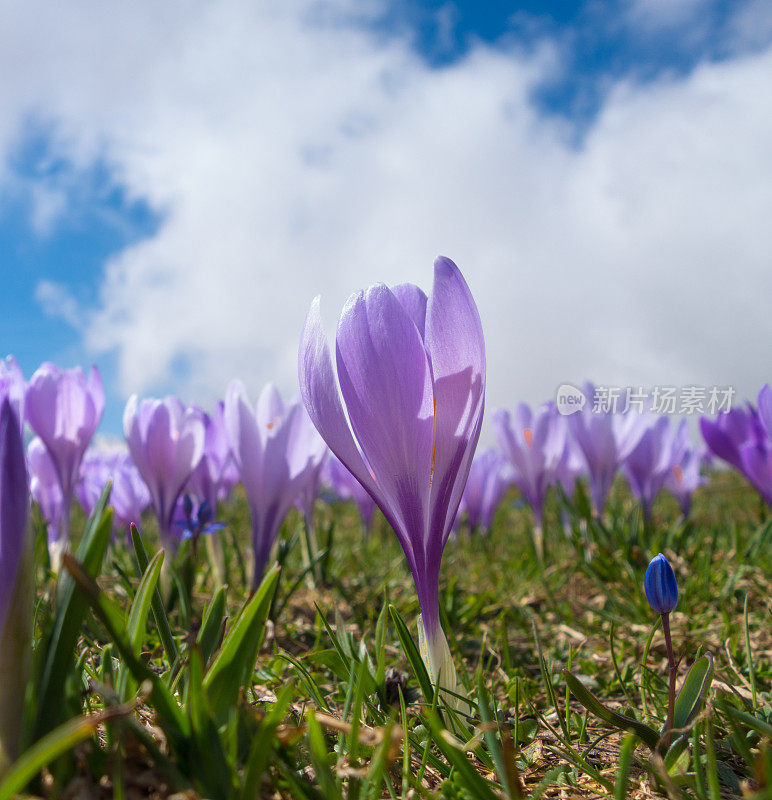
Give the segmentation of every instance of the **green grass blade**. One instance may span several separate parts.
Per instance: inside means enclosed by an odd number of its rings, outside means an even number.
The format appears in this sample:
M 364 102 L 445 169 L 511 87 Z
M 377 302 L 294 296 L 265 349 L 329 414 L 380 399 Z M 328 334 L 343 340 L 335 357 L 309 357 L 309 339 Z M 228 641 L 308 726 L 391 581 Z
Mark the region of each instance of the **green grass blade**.
M 692 666 L 675 701 L 674 714 L 674 728 L 685 728 L 698 712 L 703 699 L 711 684 L 713 675 L 713 660 L 711 654 L 706 654 L 697 660 Z
M 146 630 L 147 619 L 164 560 L 164 551 L 160 550 L 153 558 L 146 569 L 138 587 L 130 609 L 127 625 L 127 635 L 134 652 L 139 655 Z
M 225 618 L 227 594 L 227 587 L 220 586 L 207 607 L 197 639 L 197 644 L 200 649 L 204 665 L 207 665 L 218 646 L 222 633 L 223 623 Z
M 492 785 L 479 774 L 464 752 L 453 742 L 453 738 L 441 724 L 438 715 L 434 712 L 429 712 L 427 720 L 435 744 L 455 770 L 461 782 L 474 800 L 498 800 L 497 795 L 494 791 Z
M 480 717 L 485 726 L 484 735 L 485 742 L 494 764 L 501 784 L 509 798 L 518 798 L 523 797 L 516 772 L 513 774 L 512 766 L 505 763 L 504 754 L 497 738 L 497 722 L 494 718 L 490 708 L 487 692 L 482 671 L 480 669 L 477 674 L 477 698 Z
M 214 722 L 212 712 L 203 683 L 203 666 L 201 652 L 194 646 L 189 653 L 186 709 L 190 723 L 192 750 L 190 761 L 190 771 L 198 777 L 208 796 L 215 800 L 228 800 L 234 787 L 235 779 L 234 772 L 228 762 L 221 738 Z
M 629 773 L 632 760 L 633 754 L 638 738 L 635 734 L 628 734 L 624 739 L 619 756 L 619 760 L 615 790 L 615 800 L 625 800 L 628 796 L 628 785 Z
M 314 711 L 310 709 L 306 716 L 306 720 L 310 753 L 316 777 L 324 797 L 328 800 L 341 800 L 341 793 L 334 776 L 330 768 L 328 759 L 329 755 L 322 728 L 316 718 Z
M 389 605 L 389 612 L 396 629 L 397 634 L 408 661 L 413 670 L 426 703 L 431 704 L 434 696 L 434 691 L 425 665 L 417 647 L 407 627 L 399 613 L 393 605 Z
M 65 722 L 44 736 L 24 752 L 5 775 L 0 787 L 0 800 L 12 800 L 20 795 L 24 788 L 43 768 L 71 750 L 97 733 L 100 726 L 109 721 L 131 713 L 134 707 L 130 705 L 122 705 L 94 715 L 74 718 Z
M 234 704 L 241 688 L 248 686 L 254 670 L 268 615 L 280 573 L 280 568 L 274 565 L 266 574 L 256 592 L 247 602 L 234 624 L 225 636 L 222 646 L 215 656 L 204 678 L 204 683 L 215 717 L 219 722 L 223 721 Z
M 179 659 L 179 654 L 159 590 L 157 586 L 153 592 L 152 607 L 153 615 L 167 660 L 170 666 L 174 666 Z M 145 548 L 144 543 L 136 525 L 132 523 L 130 527 L 131 540 L 138 566 L 139 576 L 144 574 L 149 564 L 149 558 Z
M 72 668 L 75 647 L 88 606 L 82 595 L 76 591 L 76 584 L 68 575 L 62 575 L 57 601 L 57 611 L 50 637 L 44 646 L 46 654 L 37 686 L 36 696 L 38 700 L 37 711 L 32 736 L 33 742 L 51 730 L 61 721 L 62 701 L 65 696 L 65 683 Z M 113 511 L 107 507 L 111 485 L 108 481 L 88 522 L 77 552 L 77 557 L 88 575 L 94 578 L 100 573 L 111 535 Z
M 275 703 L 263 719 L 259 729 L 253 741 L 246 759 L 242 791 L 242 800 L 251 800 L 259 796 L 260 785 L 263 774 L 267 768 L 276 745 L 274 737 L 276 730 L 283 720 L 293 696 L 296 687 L 292 684 L 287 684 L 280 692 Z
M 189 733 L 189 725 L 170 691 L 157 675 L 135 655 L 126 635 L 125 626 L 121 618 L 121 611 L 88 574 L 80 563 L 66 553 L 63 557 L 63 564 L 73 578 L 78 588 L 95 615 L 103 624 L 126 666 L 138 683 L 148 681 L 151 688 L 150 699 L 171 742 L 179 752 L 186 752 L 186 738 Z
M 598 717 L 614 727 L 634 733 L 653 751 L 655 750 L 660 738 L 656 731 L 639 721 L 613 711 L 605 706 L 572 673 L 564 669 L 562 673 L 572 693 L 580 703 Z

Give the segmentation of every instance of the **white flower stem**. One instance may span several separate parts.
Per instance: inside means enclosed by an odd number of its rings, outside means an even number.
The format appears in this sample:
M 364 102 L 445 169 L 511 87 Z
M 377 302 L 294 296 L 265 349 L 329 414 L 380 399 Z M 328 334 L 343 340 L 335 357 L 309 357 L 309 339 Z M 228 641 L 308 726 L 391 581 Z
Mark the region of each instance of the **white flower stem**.
M 437 624 L 434 629 L 434 635 L 430 638 L 425 629 L 423 622 L 422 615 L 418 615 L 418 628 L 419 650 L 432 682 L 437 685 L 439 679 L 440 697 L 447 706 L 461 713 L 469 713 L 469 707 L 466 702 L 457 697 L 453 693 L 462 694 L 464 689 L 459 690 L 459 685 L 456 671 L 446 638 L 441 626 Z

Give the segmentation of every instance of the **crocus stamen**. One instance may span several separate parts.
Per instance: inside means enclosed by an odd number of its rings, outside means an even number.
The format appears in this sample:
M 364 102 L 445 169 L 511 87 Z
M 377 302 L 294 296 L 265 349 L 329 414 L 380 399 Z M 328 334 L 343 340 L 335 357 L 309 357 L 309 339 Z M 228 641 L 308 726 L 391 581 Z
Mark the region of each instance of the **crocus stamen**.
M 531 448 L 533 447 L 533 432 L 529 427 L 524 430 L 524 438 L 528 447 Z
M 673 465 L 673 473 L 676 481 L 679 485 L 683 483 L 684 477 L 683 470 L 680 465 Z

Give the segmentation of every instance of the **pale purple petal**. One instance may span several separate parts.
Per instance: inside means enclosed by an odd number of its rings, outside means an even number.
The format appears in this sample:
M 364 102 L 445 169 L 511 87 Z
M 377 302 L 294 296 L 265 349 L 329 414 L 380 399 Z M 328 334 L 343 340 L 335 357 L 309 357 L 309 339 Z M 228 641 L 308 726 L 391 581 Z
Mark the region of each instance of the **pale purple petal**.
M 439 561 L 456 513 L 479 437 L 484 412 L 486 367 L 484 338 L 479 313 L 465 280 L 456 266 L 449 258 L 439 257 L 434 262 L 434 283 L 427 307 L 426 346 L 431 358 L 436 408 L 435 452 L 432 481 L 432 518 L 427 536 L 431 537 L 433 545 L 428 559 Z
M 382 509 L 386 504 L 382 493 L 376 484 L 374 477 L 365 462 L 354 439 L 343 408 L 328 346 L 321 322 L 319 296 L 311 304 L 301 337 L 299 356 L 299 383 L 302 399 L 313 423 L 334 454 L 370 493 Z
M 377 483 L 402 527 L 400 533 L 410 541 L 414 551 L 423 540 L 428 516 L 433 447 L 434 410 L 432 376 L 423 343 L 415 325 L 400 303 L 386 286 L 377 285 L 350 298 L 341 315 L 336 340 L 337 366 L 341 389 L 353 430 Z
M 391 291 L 398 300 L 413 321 L 417 328 L 422 339 L 425 337 L 425 328 L 427 309 L 427 296 L 421 289 L 413 284 L 405 283 L 392 287 Z

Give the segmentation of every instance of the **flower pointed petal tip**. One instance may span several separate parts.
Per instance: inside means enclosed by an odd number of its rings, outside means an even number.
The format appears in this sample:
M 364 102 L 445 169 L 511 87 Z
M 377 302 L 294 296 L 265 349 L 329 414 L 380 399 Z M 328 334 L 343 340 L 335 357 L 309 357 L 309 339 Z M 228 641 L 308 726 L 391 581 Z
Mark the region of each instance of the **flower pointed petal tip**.
M 676 607 L 678 599 L 678 590 L 676 578 L 670 563 L 663 554 L 659 553 L 650 563 L 645 573 L 644 586 L 647 599 L 654 612 L 661 614 L 669 614 Z
M 758 397 L 758 413 L 764 427 L 768 434 L 772 436 L 772 389 L 768 383 L 761 388 Z
M 423 340 L 425 336 L 426 315 L 428 299 L 425 293 L 416 285 L 409 283 L 404 283 L 393 286 L 391 290 L 394 295 L 414 322 Z
M 435 271 L 442 270 L 454 273 L 461 275 L 460 270 L 453 260 L 445 256 L 439 255 L 434 259 L 434 267 Z
M 131 431 L 135 421 L 138 409 L 139 401 L 139 396 L 135 393 L 129 397 L 124 410 L 123 419 L 123 429 L 125 437 L 129 437 Z

